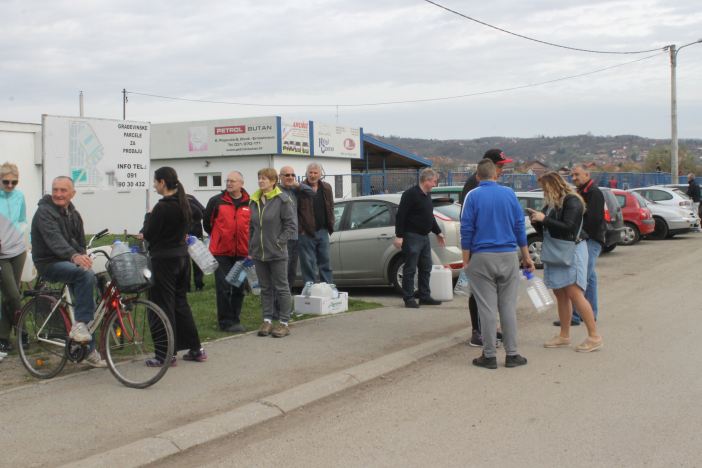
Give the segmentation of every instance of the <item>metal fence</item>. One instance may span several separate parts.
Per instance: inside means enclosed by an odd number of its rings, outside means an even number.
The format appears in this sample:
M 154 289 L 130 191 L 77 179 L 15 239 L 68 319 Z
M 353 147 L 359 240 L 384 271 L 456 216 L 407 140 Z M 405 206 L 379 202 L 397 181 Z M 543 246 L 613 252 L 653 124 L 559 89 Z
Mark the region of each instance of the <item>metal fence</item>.
M 379 172 L 355 173 L 351 174 L 353 196 L 401 192 L 417 184 L 419 179 L 419 170 L 388 170 Z M 671 183 L 671 177 L 670 173 L 624 173 L 592 172 L 591 176 L 599 186 L 609 187 L 612 177 L 616 182 L 616 188 L 626 189 Z M 508 186 L 517 191 L 527 191 L 539 188 L 536 175 L 528 174 L 503 174 L 498 181 L 502 185 Z M 472 173 L 461 171 L 438 171 L 440 175 L 439 185 L 444 186 L 458 185 L 462 186 Z M 687 184 L 687 176 L 679 176 L 679 184 Z M 702 176 L 696 179 L 702 185 Z M 570 181 L 570 177 L 565 178 Z

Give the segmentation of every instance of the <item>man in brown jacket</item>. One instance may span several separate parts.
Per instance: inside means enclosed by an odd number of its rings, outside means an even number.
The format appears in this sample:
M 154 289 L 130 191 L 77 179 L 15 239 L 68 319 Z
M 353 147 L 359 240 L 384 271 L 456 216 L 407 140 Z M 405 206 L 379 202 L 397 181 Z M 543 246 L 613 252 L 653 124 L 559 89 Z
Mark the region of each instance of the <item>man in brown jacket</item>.
M 302 275 L 304 283 L 320 281 L 333 284 L 332 272 L 330 258 L 329 236 L 333 233 L 334 219 L 334 204 L 332 188 L 329 184 L 321 180 L 323 170 L 321 165 L 313 162 L 308 165 L 306 173 L 306 178 L 303 183 L 309 185 L 314 191 L 310 194 L 300 194 L 298 202 L 299 248 L 299 257 Z M 316 278 L 319 273 L 319 280 Z

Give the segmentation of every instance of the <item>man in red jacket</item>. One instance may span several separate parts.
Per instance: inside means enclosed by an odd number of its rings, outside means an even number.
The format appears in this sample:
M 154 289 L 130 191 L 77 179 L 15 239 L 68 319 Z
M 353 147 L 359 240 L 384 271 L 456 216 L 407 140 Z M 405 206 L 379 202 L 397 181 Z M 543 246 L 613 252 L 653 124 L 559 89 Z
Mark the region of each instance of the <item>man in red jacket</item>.
M 244 181 L 242 174 L 237 171 L 233 171 L 228 174 L 226 182 L 226 189 L 220 194 L 214 196 L 208 201 L 203 218 L 203 225 L 205 230 L 210 236 L 209 249 L 219 263 L 219 267 L 215 272 L 216 299 L 218 323 L 221 330 L 233 333 L 240 333 L 246 331 L 239 321 L 244 298 L 243 286 L 235 288 L 224 279 L 234 264 L 239 260 L 245 259 L 248 255 L 250 213 L 249 204 L 249 195 L 243 187 Z

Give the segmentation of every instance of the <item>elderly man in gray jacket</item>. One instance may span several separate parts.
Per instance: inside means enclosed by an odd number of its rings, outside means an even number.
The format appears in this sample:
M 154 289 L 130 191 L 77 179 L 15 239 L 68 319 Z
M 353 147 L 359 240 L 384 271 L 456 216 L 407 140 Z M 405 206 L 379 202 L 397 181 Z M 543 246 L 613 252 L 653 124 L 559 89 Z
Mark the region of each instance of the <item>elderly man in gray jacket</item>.
M 71 201 L 75 193 L 73 182 L 69 177 L 61 176 L 53 179 L 51 195 L 46 195 L 39 201 L 37 210 L 32 220 L 31 233 L 32 257 L 39 274 L 49 281 L 68 283 L 74 301 L 75 311 L 75 320 L 68 337 L 77 342 L 85 343 L 92 342 L 92 337 L 86 325 L 93 319 L 95 307 L 94 297 L 95 275 L 91 269 L 92 261 L 86 252 L 86 244 L 82 218 Z M 91 343 L 91 351 L 83 361 L 94 367 L 106 367 L 106 363 Z

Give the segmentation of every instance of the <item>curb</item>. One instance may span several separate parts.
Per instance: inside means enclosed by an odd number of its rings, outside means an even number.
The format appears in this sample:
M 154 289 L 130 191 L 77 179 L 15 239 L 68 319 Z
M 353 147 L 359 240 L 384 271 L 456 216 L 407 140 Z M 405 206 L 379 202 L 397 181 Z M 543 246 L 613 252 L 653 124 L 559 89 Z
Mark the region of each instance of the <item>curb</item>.
M 246 429 L 284 415 L 299 408 L 407 366 L 421 359 L 459 344 L 469 338 L 471 330 L 455 333 L 446 337 L 434 339 L 322 377 L 223 413 L 193 422 L 151 437 L 144 438 L 126 445 L 73 462 L 63 465 L 63 467 L 80 468 L 87 467 L 139 467 L 162 460 L 168 457 Z

